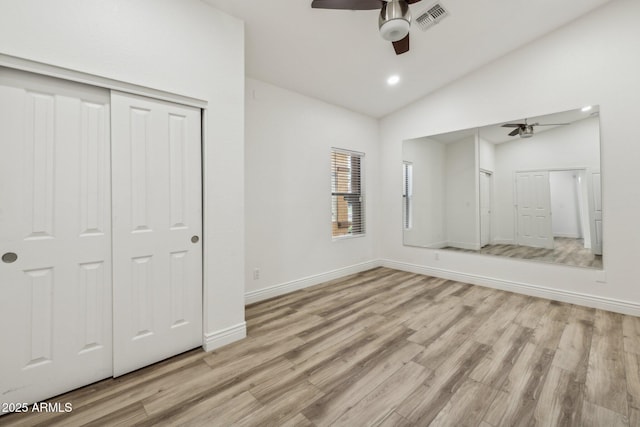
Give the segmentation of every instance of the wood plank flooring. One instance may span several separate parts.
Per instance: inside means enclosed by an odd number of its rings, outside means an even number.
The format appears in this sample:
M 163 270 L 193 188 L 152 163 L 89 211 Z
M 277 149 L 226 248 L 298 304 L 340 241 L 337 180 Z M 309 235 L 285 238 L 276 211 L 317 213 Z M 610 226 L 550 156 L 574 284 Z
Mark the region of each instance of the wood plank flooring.
M 120 378 L 106 380 L 52 399 L 50 403 L 72 403 L 73 412 L 11 414 L 0 417 L 0 425 L 93 426 L 114 425 L 169 426 L 176 425 L 207 426 L 476 426 L 489 427 L 522 425 L 561 426 L 640 426 L 640 318 L 566 304 L 384 268 L 378 268 L 246 307 L 248 338 L 210 353 L 194 350 Z
M 583 239 L 568 238 L 562 237 L 554 237 L 554 249 L 538 248 L 508 244 L 489 244 L 478 250 L 463 249 L 449 246 L 443 248 L 443 249 L 461 252 L 468 252 L 522 259 L 533 260 L 543 262 L 562 264 L 572 266 L 585 267 L 599 269 L 603 269 L 603 255 L 593 255 L 590 249 L 585 249 Z

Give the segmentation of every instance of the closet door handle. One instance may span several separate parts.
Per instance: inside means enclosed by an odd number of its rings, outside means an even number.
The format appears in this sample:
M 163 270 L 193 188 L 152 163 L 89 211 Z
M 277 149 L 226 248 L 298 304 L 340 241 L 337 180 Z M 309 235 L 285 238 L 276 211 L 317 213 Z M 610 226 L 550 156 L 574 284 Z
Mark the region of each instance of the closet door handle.
M 199 239 L 200 238 L 196 235 L 195 235 L 191 237 L 191 242 L 195 244 L 196 243 L 198 243 Z
M 18 258 L 17 254 L 12 252 L 8 252 L 2 255 L 2 261 L 5 263 L 11 263 L 15 262 Z

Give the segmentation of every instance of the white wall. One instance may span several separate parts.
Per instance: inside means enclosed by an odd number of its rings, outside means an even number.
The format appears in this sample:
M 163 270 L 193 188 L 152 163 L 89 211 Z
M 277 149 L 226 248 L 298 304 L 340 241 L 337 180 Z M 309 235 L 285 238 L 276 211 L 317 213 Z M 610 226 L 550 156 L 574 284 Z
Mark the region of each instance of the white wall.
M 325 273 L 337 270 L 348 271 L 352 267 L 374 260 L 374 242 L 376 218 L 379 212 L 375 209 L 378 183 L 378 123 L 374 119 L 249 78 L 246 81 L 246 154 L 245 159 L 246 181 L 246 267 L 245 276 L 248 302 L 275 295 L 308 284 L 317 276 L 319 281 L 326 277 Z M 366 229 L 366 236 L 331 240 L 331 193 L 330 154 L 331 146 L 365 153 L 364 173 Z M 400 158 L 392 167 L 402 176 L 402 162 Z M 253 274 L 254 269 L 260 269 L 260 277 L 255 281 Z M 395 225 L 402 231 L 402 221 L 399 215 Z M 401 194 L 402 182 L 400 178 L 395 189 Z
M 559 237 L 578 238 L 582 238 L 582 233 L 580 211 L 581 211 L 578 198 L 578 192 L 580 189 L 577 182 L 577 171 L 552 171 L 549 173 L 550 189 L 550 194 L 552 218 L 552 230 L 553 236 Z
M 556 297 L 571 295 L 589 295 L 599 297 L 588 301 L 617 300 L 616 304 L 624 308 L 627 300 L 636 311 L 640 300 L 640 287 L 635 285 L 637 262 L 640 257 L 640 228 L 636 226 L 640 211 L 640 187 L 629 183 L 640 182 L 640 147 L 636 126 L 640 108 L 637 98 L 640 91 L 640 56 L 638 52 L 640 4 L 637 0 L 614 0 L 603 7 L 544 37 L 498 60 L 405 108 L 381 120 L 381 178 L 379 250 L 382 258 L 406 266 L 444 273 L 452 272 L 473 282 L 522 284 L 527 292 L 538 289 Z M 402 246 L 400 181 L 402 176 L 397 167 L 401 160 L 402 140 L 500 122 L 513 117 L 529 117 L 596 104 L 601 106 L 601 117 L 605 272 L 495 257 L 440 251 L 438 261 L 433 250 Z
M 216 344 L 242 333 L 244 317 L 244 177 L 243 141 L 244 39 L 242 22 L 218 11 L 198 0 L 66 0 L 48 1 L 26 0 L 0 0 L 0 53 L 205 100 L 209 103 L 206 115 L 206 138 L 204 142 L 205 204 L 204 232 L 205 264 L 205 333 L 215 337 L 216 332 L 223 331 Z M 225 330 L 236 326 L 237 335 L 225 335 Z
M 502 242 L 515 242 L 515 227 L 514 206 L 515 202 L 514 175 L 516 171 L 582 168 L 600 169 L 600 130 L 598 117 L 591 117 L 566 126 L 561 126 L 537 133 L 531 138 L 523 139 L 519 137 L 507 142 L 495 146 L 495 171 L 494 175 L 495 195 L 493 222 L 496 240 Z
M 476 151 L 475 136 L 472 135 L 455 142 L 447 143 L 445 154 L 445 174 L 446 178 L 445 193 L 445 218 L 447 242 L 448 246 L 466 249 L 480 249 L 479 235 L 477 226 L 479 222 L 478 198 L 479 184 L 478 169 L 476 165 Z
M 479 167 L 487 171 L 491 172 L 495 171 L 495 144 L 491 143 L 479 136 L 478 138 L 479 144 Z
M 447 143 L 426 137 L 403 141 L 403 161 L 409 161 L 413 163 L 414 180 L 413 185 L 413 227 L 409 230 L 404 230 L 404 244 L 429 248 L 439 248 L 451 246 L 467 249 L 479 249 L 477 222 L 477 186 L 475 136 L 471 135 L 456 141 Z
M 408 245 L 436 248 L 447 246 L 446 238 L 445 193 L 445 144 L 441 142 L 427 138 L 416 139 L 404 141 L 403 150 L 403 160 L 413 162 L 413 223 L 410 230 L 404 230 L 404 243 Z

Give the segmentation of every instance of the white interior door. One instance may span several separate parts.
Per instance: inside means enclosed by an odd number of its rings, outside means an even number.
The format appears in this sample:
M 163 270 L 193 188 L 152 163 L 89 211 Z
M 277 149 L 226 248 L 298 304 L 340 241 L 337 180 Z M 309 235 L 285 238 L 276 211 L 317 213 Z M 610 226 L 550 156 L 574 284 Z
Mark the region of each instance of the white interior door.
M 112 108 L 113 218 L 113 254 L 114 305 L 118 314 L 114 319 L 114 376 L 120 375 L 201 345 L 202 341 L 202 280 L 201 217 L 201 130 L 199 109 L 112 91 L 111 104 Z
M 597 255 L 602 255 L 602 203 L 601 180 L 600 171 L 591 170 L 587 172 L 589 176 L 587 180 L 589 191 L 589 205 L 590 211 L 589 216 L 590 220 L 591 240 L 591 252 Z
M 547 248 L 553 248 L 553 242 L 550 201 L 549 171 L 534 171 L 532 172 L 516 172 L 516 196 L 517 204 L 516 208 L 517 216 L 517 238 L 518 244 L 527 246 Z
M 491 243 L 491 180 L 492 176 L 491 173 L 480 171 L 480 215 L 481 237 L 481 248 Z
M 0 402 L 34 402 L 104 378 L 112 376 L 111 251 L 109 141 L 109 93 L 104 90 L 0 67 L 0 255 L 0 323 L 2 330 L 0 349 Z

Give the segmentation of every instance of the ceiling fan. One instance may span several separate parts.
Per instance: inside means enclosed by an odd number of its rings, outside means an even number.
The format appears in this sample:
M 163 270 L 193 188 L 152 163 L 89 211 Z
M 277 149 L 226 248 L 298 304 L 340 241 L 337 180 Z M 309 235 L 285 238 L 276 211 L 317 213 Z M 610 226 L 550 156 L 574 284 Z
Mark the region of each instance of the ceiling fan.
M 508 123 L 501 126 L 503 127 L 512 128 L 510 127 L 517 128 L 508 134 L 510 136 L 514 136 L 518 135 L 522 138 L 529 138 L 533 136 L 534 130 L 534 126 L 562 126 L 571 124 L 569 123 L 545 124 L 537 123 L 528 124 L 526 118 L 523 123 Z
M 384 39 L 392 42 L 395 51 L 397 55 L 403 54 L 409 50 L 409 31 L 411 19 L 411 14 L 409 8 L 409 4 L 417 3 L 422 0 L 391 0 L 387 1 L 383 0 L 312 0 L 311 8 L 350 10 L 380 10 L 379 21 L 379 30 L 381 35 Z

